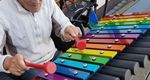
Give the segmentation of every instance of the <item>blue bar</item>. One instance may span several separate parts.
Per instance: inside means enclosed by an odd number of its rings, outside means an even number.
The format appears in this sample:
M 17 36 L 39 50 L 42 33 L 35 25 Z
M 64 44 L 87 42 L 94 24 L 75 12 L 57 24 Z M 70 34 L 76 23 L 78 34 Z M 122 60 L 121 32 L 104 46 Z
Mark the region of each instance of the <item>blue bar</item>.
M 71 67 L 80 69 L 92 72 L 96 73 L 95 72 L 101 67 L 99 65 L 91 64 L 77 61 L 69 60 L 61 58 L 57 58 L 54 62 L 57 64 L 58 64 Z M 63 61 L 63 62 L 60 61 L 64 60 Z
M 92 31 L 95 30 L 99 30 L 112 29 L 150 29 L 150 25 L 134 25 L 130 26 L 108 26 L 96 28 L 92 29 Z
M 143 34 L 148 30 L 146 29 L 124 29 L 120 30 L 106 30 L 92 31 L 91 31 L 86 34 Z
M 65 67 L 58 65 L 57 66 L 57 71 L 56 72 L 60 74 L 68 76 L 74 78 L 81 80 L 86 80 L 90 77 L 90 73 L 88 72 L 86 72 L 78 70 Z

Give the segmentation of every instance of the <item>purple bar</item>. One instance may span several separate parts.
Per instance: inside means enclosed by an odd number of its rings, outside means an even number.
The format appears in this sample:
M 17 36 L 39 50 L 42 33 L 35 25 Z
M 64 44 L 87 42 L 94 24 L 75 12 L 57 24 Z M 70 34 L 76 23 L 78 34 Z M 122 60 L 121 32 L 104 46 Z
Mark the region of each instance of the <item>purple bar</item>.
M 96 34 L 94 35 L 86 35 L 82 38 L 123 38 L 136 39 L 141 35 L 139 34 Z
M 39 77 L 43 79 L 50 80 L 75 80 L 64 76 L 63 76 L 56 74 L 52 74 L 45 76 L 43 71 L 42 73 L 38 74 L 38 78 Z

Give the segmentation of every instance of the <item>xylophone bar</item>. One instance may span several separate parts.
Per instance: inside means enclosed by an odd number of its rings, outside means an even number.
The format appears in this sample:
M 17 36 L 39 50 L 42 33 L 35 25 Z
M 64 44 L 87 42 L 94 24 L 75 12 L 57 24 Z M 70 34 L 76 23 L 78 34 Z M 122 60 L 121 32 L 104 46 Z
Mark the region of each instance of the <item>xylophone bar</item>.
M 133 34 L 143 34 L 148 30 L 146 29 L 127 29 L 121 30 L 117 29 L 119 30 L 106 30 L 92 31 L 91 31 L 86 34 L 130 34 L 128 33 Z
M 82 51 L 75 48 L 71 48 L 66 51 L 68 52 L 78 54 L 90 55 L 97 56 L 110 58 L 114 58 L 117 54 L 117 52 L 116 51 L 112 51 L 98 50 L 86 49 L 82 50 Z
M 128 22 L 132 21 L 130 22 L 135 21 L 141 21 L 146 20 L 150 17 L 145 17 L 147 18 L 131 18 L 123 19 L 119 19 L 107 20 L 101 20 L 100 23 L 104 23 L 113 22 Z
M 129 16 L 132 15 L 130 16 L 135 15 L 141 15 L 150 14 L 149 10 L 147 13 L 147 11 L 145 12 L 138 12 L 128 13 L 120 14 L 108 15 L 108 17 L 115 16 Z
M 69 67 L 71 67 L 79 69 L 86 71 L 93 72 L 95 73 L 99 68 L 100 70 L 100 66 L 98 65 L 88 63 L 75 61 L 71 60 L 63 59 L 64 58 L 59 58 L 54 61 L 56 64 L 57 64 Z
M 120 16 L 116 17 L 118 16 L 109 17 L 105 17 L 101 19 L 101 21 L 110 20 L 119 19 L 123 19 L 134 18 L 138 18 L 149 17 L 150 15 L 142 15 L 138 16 L 140 15 L 135 16 L 131 15 L 132 16 Z
M 54 74 L 48 75 L 43 72 L 39 74 L 38 73 L 38 78 L 40 78 L 40 80 L 41 80 L 41 78 L 45 80 L 75 80 L 64 76 L 62 76 L 58 74 Z
M 64 58 L 74 60 L 86 62 L 92 63 L 100 65 L 106 65 L 110 59 L 109 58 L 101 57 L 91 56 L 79 54 L 67 53 L 65 53 L 61 55 L 61 58 Z
M 136 18 L 128 19 L 124 19 L 110 20 L 100 21 L 99 24 L 111 25 L 111 24 L 116 23 L 120 23 L 129 24 L 137 22 L 135 23 L 139 24 L 148 24 L 143 22 L 149 22 L 150 21 L 150 17 L 146 17 L 148 18 Z
M 87 72 L 75 69 L 61 66 L 59 65 L 57 65 L 57 71 L 56 72 L 63 75 L 67 75 L 67 76 L 81 80 L 87 80 L 89 78 L 90 74 L 91 73 Z
M 143 17 L 139 18 L 132 18 L 122 19 L 118 19 L 108 20 L 104 20 L 100 21 L 100 23 L 104 23 L 115 22 L 131 22 L 135 21 L 138 22 L 139 21 L 150 20 L 150 17 Z
M 85 39 L 87 42 L 88 43 L 103 44 L 113 44 L 126 45 L 130 45 L 133 41 L 133 39 Z
M 117 19 L 121 19 L 134 18 L 145 17 L 149 17 L 150 16 L 150 12 L 145 12 L 147 13 L 139 13 L 141 14 L 137 13 L 139 14 L 135 13 L 137 14 L 132 13 L 124 14 L 118 14 L 106 16 L 100 20 L 108 20 Z
M 134 25 L 149 25 L 150 24 L 150 20 L 145 20 L 143 21 L 134 21 L 130 22 L 132 21 L 128 22 L 115 22 L 101 23 L 101 22 L 96 25 L 102 27 L 107 26 L 121 26 Z
M 127 26 L 108 26 L 96 28 L 91 30 L 92 31 L 96 31 L 97 32 L 101 30 L 105 30 L 110 29 L 110 30 L 117 29 L 150 29 L 150 25 L 131 25 Z
M 126 46 L 124 45 L 119 45 L 109 44 L 111 45 L 105 44 L 93 44 L 87 43 L 87 44 L 86 48 L 89 49 L 94 49 L 101 50 L 105 50 L 116 51 L 120 52 L 124 50 Z
M 117 37 L 117 39 L 124 38 L 132 39 L 136 39 L 141 36 L 139 35 L 141 34 L 95 34 L 91 35 L 87 35 L 82 38 L 90 39 L 88 38 L 92 39 L 90 38 L 98 39 L 107 38 L 111 39 L 110 38 L 116 39 Z

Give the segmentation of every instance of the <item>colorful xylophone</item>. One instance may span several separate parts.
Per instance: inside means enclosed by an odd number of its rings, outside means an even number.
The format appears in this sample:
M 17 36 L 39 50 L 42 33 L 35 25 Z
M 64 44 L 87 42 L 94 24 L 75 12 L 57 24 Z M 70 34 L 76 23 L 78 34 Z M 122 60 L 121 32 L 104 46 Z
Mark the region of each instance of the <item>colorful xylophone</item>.
M 150 36 L 149 32 L 150 26 L 150 17 L 148 17 L 150 13 L 144 13 L 137 13 L 125 15 L 117 15 L 114 21 L 111 16 L 107 16 L 98 24 L 99 28 L 96 28 L 92 29 L 82 38 L 81 39 L 86 41 L 87 42 L 86 47 L 86 49 L 82 50 L 78 50 L 77 48 L 73 47 L 69 49 L 58 58 L 54 61 L 57 65 L 57 70 L 55 74 L 49 74 L 49 75 L 42 73 L 38 74 L 37 79 L 38 80 L 129 80 L 133 79 L 133 76 L 136 77 L 139 75 L 142 75 L 140 71 L 140 68 L 149 68 L 148 61 L 149 63 L 150 49 Z M 125 16 L 127 18 L 122 18 Z M 137 80 L 139 79 L 134 79 Z

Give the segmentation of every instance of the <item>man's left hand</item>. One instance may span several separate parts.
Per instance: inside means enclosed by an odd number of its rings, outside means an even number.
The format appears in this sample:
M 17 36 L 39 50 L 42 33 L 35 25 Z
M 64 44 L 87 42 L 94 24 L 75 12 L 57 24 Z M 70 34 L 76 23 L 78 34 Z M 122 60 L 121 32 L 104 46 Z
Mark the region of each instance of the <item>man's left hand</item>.
M 79 27 L 74 26 L 70 25 L 72 26 L 67 26 L 64 31 L 64 38 L 67 42 L 68 41 L 74 40 L 73 36 L 77 37 L 81 37 L 82 35 L 82 33 Z

